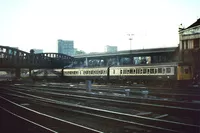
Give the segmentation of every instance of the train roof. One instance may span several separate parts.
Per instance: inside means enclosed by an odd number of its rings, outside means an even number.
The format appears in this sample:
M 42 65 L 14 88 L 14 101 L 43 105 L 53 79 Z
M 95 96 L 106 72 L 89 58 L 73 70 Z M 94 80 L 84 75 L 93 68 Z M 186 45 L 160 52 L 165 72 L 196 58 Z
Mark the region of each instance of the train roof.
M 100 69 L 104 69 L 110 67 L 110 68 L 119 67 L 139 67 L 144 66 L 142 67 L 151 66 L 179 66 L 177 65 L 181 66 L 185 65 L 189 66 L 188 65 L 190 66 L 192 64 L 180 62 L 166 62 L 164 63 L 157 63 L 145 64 L 131 65 L 122 65 L 124 66 L 120 65 L 116 65 L 108 66 L 92 67 L 78 67 L 64 68 L 65 69 L 93 69 L 97 68 Z
M 178 62 L 167 62 L 165 63 L 157 63 L 145 64 L 131 65 L 125 65 L 121 66 L 123 65 L 119 66 L 115 65 L 116 66 L 109 66 L 112 67 L 135 67 L 148 66 L 166 66 L 164 65 L 169 66 L 176 66 L 181 65 L 179 66 L 186 65 L 192 65 L 188 63 Z

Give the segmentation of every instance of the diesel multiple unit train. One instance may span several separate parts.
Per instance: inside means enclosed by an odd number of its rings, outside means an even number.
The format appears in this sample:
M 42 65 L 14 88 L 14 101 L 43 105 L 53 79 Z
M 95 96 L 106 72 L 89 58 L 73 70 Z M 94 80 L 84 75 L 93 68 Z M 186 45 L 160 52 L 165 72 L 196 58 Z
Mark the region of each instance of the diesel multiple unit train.
M 183 85 L 187 84 L 192 81 L 193 75 L 192 67 L 190 65 L 182 63 L 172 62 L 171 63 L 153 64 L 125 66 L 113 66 L 105 67 L 83 68 L 71 68 L 59 69 L 55 69 L 52 71 L 59 73 L 63 72 L 63 76 L 67 81 L 72 82 L 83 82 L 87 80 L 91 80 L 92 82 L 101 83 L 111 83 L 115 84 L 120 83 L 126 84 L 125 83 L 131 84 L 136 83 L 142 83 L 146 84 L 153 83 L 163 83 L 168 83 L 171 85 L 180 84 L 178 85 Z

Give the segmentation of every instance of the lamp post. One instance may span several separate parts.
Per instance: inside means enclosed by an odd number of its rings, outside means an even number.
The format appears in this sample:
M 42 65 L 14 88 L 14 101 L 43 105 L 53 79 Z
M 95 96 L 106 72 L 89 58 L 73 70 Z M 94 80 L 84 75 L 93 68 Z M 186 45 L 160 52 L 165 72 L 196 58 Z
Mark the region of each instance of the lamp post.
M 133 64 L 133 56 L 132 58 L 131 53 L 132 47 L 131 49 L 132 43 L 132 36 L 135 34 L 126 34 L 129 36 L 130 44 L 130 64 Z
M 135 34 L 126 34 L 129 36 L 130 44 L 130 53 L 132 49 L 132 47 L 131 49 L 132 43 L 132 36 Z

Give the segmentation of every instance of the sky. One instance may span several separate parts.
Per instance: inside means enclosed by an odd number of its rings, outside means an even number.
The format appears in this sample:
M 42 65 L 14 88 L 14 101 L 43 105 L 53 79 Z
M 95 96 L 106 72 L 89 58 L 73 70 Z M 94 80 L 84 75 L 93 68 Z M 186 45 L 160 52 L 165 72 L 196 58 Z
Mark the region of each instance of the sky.
M 196 21 L 200 16 L 200 0 L 0 0 L 0 45 L 13 47 L 17 47 L 21 50 L 29 52 L 32 48 L 42 49 L 46 52 L 57 52 L 57 39 L 70 40 L 74 40 L 74 47 L 85 52 L 103 52 L 106 45 L 117 46 L 118 50 L 142 49 L 149 48 L 172 47 L 178 46 L 179 40 L 178 29 L 180 24 L 187 27 Z M 128 34 L 133 34 L 131 44 L 131 48 Z

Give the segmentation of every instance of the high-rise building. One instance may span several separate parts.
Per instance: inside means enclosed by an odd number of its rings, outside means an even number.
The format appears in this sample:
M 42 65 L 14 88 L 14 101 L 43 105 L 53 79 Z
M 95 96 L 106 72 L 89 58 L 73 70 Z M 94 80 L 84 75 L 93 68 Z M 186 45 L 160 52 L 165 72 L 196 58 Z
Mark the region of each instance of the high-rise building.
M 34 54 L 36 54 L 43 53 L 43 49 L 32 49 L 34 50 Z
M 70 40 L 71 41 L 67 40 L 63 40 L 59 39 L 58 42 L 58 53 L 60 53 L 72 56 L 74 55 L 74 42 Z
M 112 46 L 106 45 L 104 51 L 105 52 L 117 52 L 117 46 Z

